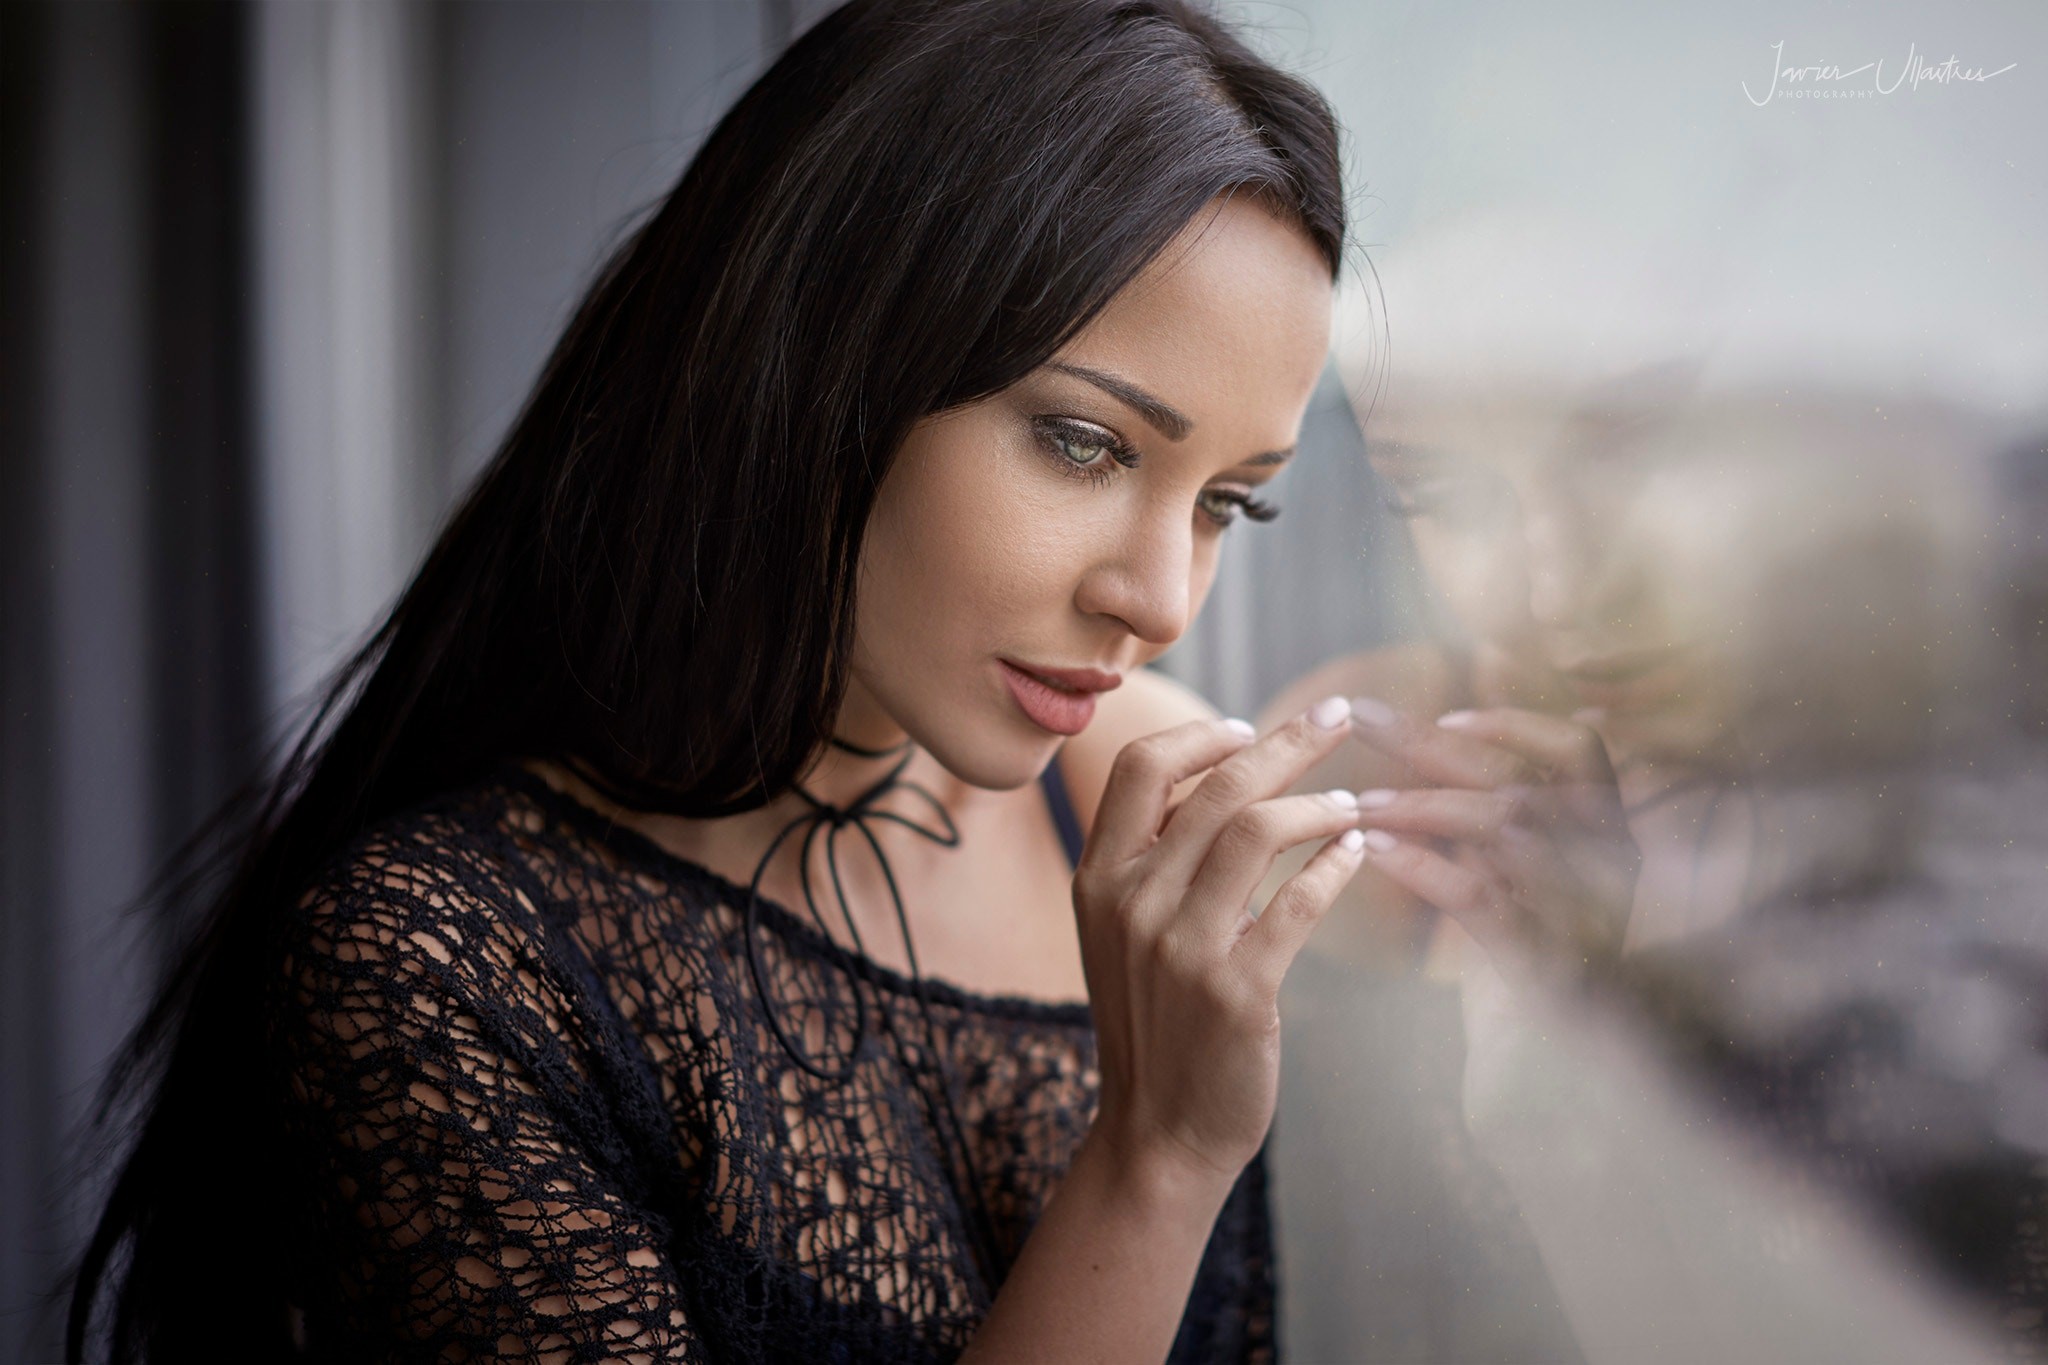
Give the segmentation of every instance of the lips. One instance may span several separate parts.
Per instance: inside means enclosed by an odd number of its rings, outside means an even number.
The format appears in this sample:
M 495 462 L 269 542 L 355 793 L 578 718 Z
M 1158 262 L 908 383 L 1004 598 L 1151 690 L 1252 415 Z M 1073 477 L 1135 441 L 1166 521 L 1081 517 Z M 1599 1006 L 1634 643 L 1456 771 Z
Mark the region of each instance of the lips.
M 1092 719 L 1097 695 L 1121 684 L 1121 675 L 1094 669 L 1058 669 L 1035 665 L 1028 668 L 1003 658 L 998 662 L 1013 699 L 1028 720 L 1051 732 L 1069 736 L 1080 733 Z
M 1068 669 L 1014 662 L 1004 658 L 1003 662 L 1020 671 L 1065 691 L 1098 693 L 1112 690 L 1121 685 L 1122 677 L 1119 673 L 1084 667 Z
M 1687 675 L 1686 663 L 1679 649 L 1658 649 L 1581 659 L 1559 667 L 1582 699 L 1589 704 L 1615 708 L 1637 707 L 1669 699 L 1682 689 Z

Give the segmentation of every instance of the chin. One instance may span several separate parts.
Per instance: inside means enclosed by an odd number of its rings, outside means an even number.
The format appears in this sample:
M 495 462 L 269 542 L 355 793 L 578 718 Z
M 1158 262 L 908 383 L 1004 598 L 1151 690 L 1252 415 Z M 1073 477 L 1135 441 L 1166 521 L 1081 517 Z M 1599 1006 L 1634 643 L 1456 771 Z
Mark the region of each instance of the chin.
M 947 772 L 972 787 L 995 791 L 1012 790 L 1037 780 L 1060 747 L 1063 737 L 1045 732 L 1034 742 L 1024 725 L 1008 717 L 995 718 L 963 717 L 953 725 L 924 727 L 905 724 L 905 729 Z

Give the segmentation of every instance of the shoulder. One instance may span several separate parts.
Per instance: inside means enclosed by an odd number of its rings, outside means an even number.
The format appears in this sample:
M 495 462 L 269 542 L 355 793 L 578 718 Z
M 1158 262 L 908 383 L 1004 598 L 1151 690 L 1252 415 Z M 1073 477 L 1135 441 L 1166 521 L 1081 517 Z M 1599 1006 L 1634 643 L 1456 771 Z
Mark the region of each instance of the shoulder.
M 1066 742 L 1056 759 L 1082 828 L 1090 828 L 1113 762 L 1123 747 L 1135 739 L 1194 720 L 1217 719 L 1221 713 L 1192 689 L 1152 669 L 1142 667 L 1127 676 L 1122 686 L 1099 697 L 1096 715 L 1086 730 Z
M 271 986 L 280 993 L 271 1020 L 285 1041 L 296 1047 L 347 1044 L 356 1053 L 365 1035 L 391 1039 L 425 1029 L 440 1037 L 493 1024 L 534 1037 L 535 1025 L 561 1019 L 566 1001 L 546 965 L 541 916 L 497 838 L 487 803 L 466 793 L 433 801 L 381 819 L 355 834 L 304 883 L 280 928 Z

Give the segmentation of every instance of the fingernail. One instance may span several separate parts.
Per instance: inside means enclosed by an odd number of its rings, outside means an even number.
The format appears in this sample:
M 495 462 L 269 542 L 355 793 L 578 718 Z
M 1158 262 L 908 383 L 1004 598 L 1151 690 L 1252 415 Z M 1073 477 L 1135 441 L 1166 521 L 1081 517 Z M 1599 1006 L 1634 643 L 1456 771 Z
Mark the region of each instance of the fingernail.
M 1571 718 L 1576 722 L 1587 725 L 1596 725 L 1605 720 L 1607 715 L 1605 708 L 1596 706 L 1582 708 L 1572 713 Z
M 1345 721 L 1349 709 L 1344 699 L 1338 696 L 1332 696 L 1316 703 L 1307 713 L 1309 720 L 1317 727 L 1323 729 L 1334 729 Z
M 1227 718 L 1220 723 L 1233 734 L 1241 738 L 1250 739 L 1256 737 L 1256 728 L 1249 722 L 1239 718 Z
M 1384 830 L 1374 829 L 1363 831 L 1353 831 L 1361 834 L 1361 843 L 1368 849 L 1377 853 L 1385 853 L 1396 847 L 1398 842 L 1396 837 Z
M 1351 829 L 1344 832 L 1339 838 L 1339 846 L 1347 852 L 1355 853 L 1365 846 L 1367 838 L 1366 832 L 1356 829 Z
M 1394 709 L 1378 699 L 1366 696 L 1358 696 L 1350 699 L 1349 707 L 1352 718 L 1362 724 L 1374 727 L 1384 727 L 1392 725 L 1398 717 Z
M 1469 727 L 1475 719 L 1474 713 L 1468 710 L 1460 710 L 1448 713 L 1438 718 L 1436 724 L 1443 728 L 1458 729 Z
M 1391 789 L 1372 789 L 1358 793 L 1357 802 L 1359 807 L 1369 809 L 1380 808 L 1390 805 L 1396 800 L 1398 793 Z
M 1340 789 L 1334 789 L 1321 793 L 1322 798 L 1341 810 L 1354 811 L 1359 807 L 1359 799 L 1351 791 Z

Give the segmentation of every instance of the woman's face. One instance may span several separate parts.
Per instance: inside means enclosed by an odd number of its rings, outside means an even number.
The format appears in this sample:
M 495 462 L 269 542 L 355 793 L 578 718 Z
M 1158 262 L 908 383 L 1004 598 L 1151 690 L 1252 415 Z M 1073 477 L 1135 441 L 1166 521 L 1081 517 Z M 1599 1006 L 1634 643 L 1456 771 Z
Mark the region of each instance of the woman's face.
M 1065 737 L 1087 724 L 1091 693 L 1060 693 L 1029 676 L 1055 670 L 1095 672 L 1098 689 L 1159 655 L 1183 634 L 1207 595 L 1225 537 L 1247 533 L 1263 486 L 1284 467 L 1328 350 L 1332 286 L 1324 259 L 1305 235 L 1249 201 L 1218 200 L 1049 362 L 1000 394 L 922 421 L 910 434 L 879 491 L 864 543 L 857 607 L 856 646 L 841 736 L 878 743 L 904 731 L 961 780 L 988 789 L 1009 789 L 1034 779 Z

